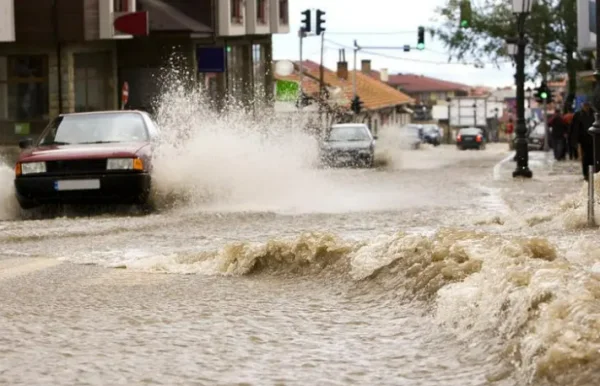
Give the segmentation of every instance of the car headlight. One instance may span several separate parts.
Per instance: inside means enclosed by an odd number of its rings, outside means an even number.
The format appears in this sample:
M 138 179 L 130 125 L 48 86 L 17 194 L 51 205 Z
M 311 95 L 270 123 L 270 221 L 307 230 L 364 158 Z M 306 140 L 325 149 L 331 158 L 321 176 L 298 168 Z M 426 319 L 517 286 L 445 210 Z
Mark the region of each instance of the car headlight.
M 45 173 L 46 171 L 46 166 L 45 162 L 23 162 L 25 163 L 21 163 L 21 174 L 23 175 L 28 174 L 41 173 Z
M 110 158 L 107 162 L 107 170 L 143 170 L 143 163 L 141 159 L 137 158 Z

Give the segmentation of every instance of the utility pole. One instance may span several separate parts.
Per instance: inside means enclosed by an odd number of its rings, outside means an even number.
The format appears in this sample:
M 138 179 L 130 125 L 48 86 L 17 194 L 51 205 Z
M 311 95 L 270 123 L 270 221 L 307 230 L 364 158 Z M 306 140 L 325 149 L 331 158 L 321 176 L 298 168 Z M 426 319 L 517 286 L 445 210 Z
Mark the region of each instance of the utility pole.
M 303 28 L 300 28 L 298 34 L 299 32 L 299 77 L 300 83 L 299 87 L 300 93 L 302 96 L 303 88 L 303 40 L 305 33 Z
M 357 72 L 357 54 L 360 49 L 358 45 L 357 40 L 354 40 L 354 52 L 353 65 L 354 69 L 353 76 L 353 95 L 355 99 L 357 95 L 356 70 Z
M 324 97 L 325 93 L 324 92 L 324 52 L 324 38 L 325 32 L 322 32 L 321 37 L 321 48 L 320 57 L 319 80 L 319 102 L 320 100 L 319 107 L 319 125 L 322 126 L 323 124 L 323 116 L 324 102 L 325 104 Z

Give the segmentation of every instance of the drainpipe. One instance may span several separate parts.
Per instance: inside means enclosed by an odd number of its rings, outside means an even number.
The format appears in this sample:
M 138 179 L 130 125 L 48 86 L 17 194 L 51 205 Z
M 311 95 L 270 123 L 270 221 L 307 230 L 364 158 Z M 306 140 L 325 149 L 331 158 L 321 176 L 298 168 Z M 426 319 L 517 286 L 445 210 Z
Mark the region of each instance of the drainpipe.
M 57 65 L 58 69 L 57 73 L 58 89 L 58 111 L 60 115 L 63 112 L 62 89 L 62 60 L 61 56 L 62 50 L 61 43 L 59 35 L 59 15 L 58 0 L 53 0 L 53 18 L 55 41 L 56 47 Z

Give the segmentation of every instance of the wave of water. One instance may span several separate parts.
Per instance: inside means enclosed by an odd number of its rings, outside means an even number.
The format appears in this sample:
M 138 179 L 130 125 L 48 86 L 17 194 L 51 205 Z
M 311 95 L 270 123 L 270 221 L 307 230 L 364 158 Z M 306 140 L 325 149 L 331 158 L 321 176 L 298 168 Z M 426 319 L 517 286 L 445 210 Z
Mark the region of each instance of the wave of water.
M 531 383 L 585 384 L 600 374 L 600 274 L 586 266 L 570 263 L 564 253 L 544 238 L 505 237 L 501 235 L 452 229 L 444 229 L 431 236 L 401 233 L 380 236 L 368 241 L 350 241 L 328 233 L 305 233 L 293 239 L 273 239 L 264 243 L 231 243 L 220 249 L 155 256 L 142 253 L 111 261 L 109 266 L 147 272 L 216 275 L 299 275 L 326 278 L 332 276 L 345 278 L 355 283 L 356 290 L 373 301 L 392 294 L 397 301 L 425 303 L 432 311 L 432 315 L 441 327 L 452 331 L 469 346 L 494 348 L 503 352 L 508 370 L 505 375 L 496 374 L 489 377 L 516 376 L 522 384 Z

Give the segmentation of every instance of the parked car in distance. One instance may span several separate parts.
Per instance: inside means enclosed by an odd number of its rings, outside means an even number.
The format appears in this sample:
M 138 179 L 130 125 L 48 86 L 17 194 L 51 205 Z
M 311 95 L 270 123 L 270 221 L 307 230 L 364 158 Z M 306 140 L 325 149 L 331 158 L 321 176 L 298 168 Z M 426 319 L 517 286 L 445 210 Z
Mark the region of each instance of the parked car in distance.
M 150 193 L 152 143 L 159 135 L 158 129 L 148 114 L 144 112 L 129 110 L 63 114 L 51 121 L 36 140 L 29 138 L 20 142 L 19 146 L 23 149 L 16 162 L 14 183 L 18 202 L 24 210 L 47 204 L 86 204 L 105 203 L 146 205 Z
M 409 124 L 400 128 L 400 134 L 401 142 L 406 145 L 411 149 L 415 149 L 413 150 L 419 149 L 422 142 L 423 134 L 423 129 L 422 125 L 416 124 Z
M 436 146 L 440 145 L 442 136 L 442 132 L 441 128 L 437 125 L 433 124 L 423 124 L 423 133 L 422 138 L 423 142 Z
M 481 150 L 485 149 L 485 141 L 482 129 L 476 128 L 463 128 L 458 131 L 456 139 L 456 144 L 458 149 L 461 150 L 472 149 Z
M 320 158 L 322 164 L 330 166 L 339 166 L 337 165 L 373 167 L 374 163 L 374 153 L 375 141 L 377 137 L 372 135 L 367 125 L 360 123 L 347 123 L 345 124 L 336 124 L 332 125 L 327 136 L 321 144 L 320 151 Z
M 542 123 L 538 123 L 535 127 L 529 134 L 527 139 L 528 143 L 528 148 L 531 150 L 540 150 L 540 151 L 544 149 L 544 145 L 546 138 L 545 125 Z

